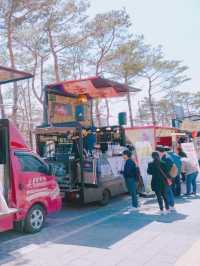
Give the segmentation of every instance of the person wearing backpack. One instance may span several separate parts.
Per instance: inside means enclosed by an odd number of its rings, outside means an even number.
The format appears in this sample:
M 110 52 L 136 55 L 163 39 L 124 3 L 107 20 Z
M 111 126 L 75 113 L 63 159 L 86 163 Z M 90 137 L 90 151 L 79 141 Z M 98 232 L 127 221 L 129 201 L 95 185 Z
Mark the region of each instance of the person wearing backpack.
M 175 177 L 177 174 L 177 170 L 176 166 L 172 160 L 166 152 L 164 146 L 160 146 L 155 149 L 159 152 L 159 154 L 162 162 L 163 161 L 166 165 L 166 173 L 168 177 L 169 183 L 169 185 L 165 187 L 170 209 L 170 210 L 175 211 L 175 204 L 174 195 L 172 189 L 172 178 L 176 178 Z
M 175 178 L 172 178 L 172 190 L 174 194 L 174 196 L 180 196 L 181 194 L 181 174 L 182 164 L 181 157 L 174 152 L 168 147 L 165 147 L 165 150 L 170 157 L 171 159 L 174 163 L 177 169 L 177 175 L 176 172 L 176 168 L 174 171 Z

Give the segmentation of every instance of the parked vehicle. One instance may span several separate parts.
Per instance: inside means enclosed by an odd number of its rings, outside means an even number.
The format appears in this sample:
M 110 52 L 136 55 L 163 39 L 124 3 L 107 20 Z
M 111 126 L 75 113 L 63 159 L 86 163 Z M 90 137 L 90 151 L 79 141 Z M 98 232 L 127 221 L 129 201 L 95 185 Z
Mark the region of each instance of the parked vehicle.
M 0 119 L 0 232 L 6 231 L 14 228 L 22 232 L 33 233 L 40 231 L 44 224 L 46 216 L 50 213 L 60 210 L 61 204 L 60 191 L 54 176 L 52 176 L 51 169 L 45 162 L 28 147 L 19 131 L 17 129 L 8 119 Z M 0 84 L 1 84 L 27 78 L 32 76 L 27 73 L 6 68 L 0 66 Z
M 126 190 L 124 179 L 120 173 L 122 169 L 123 163 L 122 152 L 126 147 L 120 146 L 121 138 L 121 134 L 120 133 L 123 129 L 118 126 L 114 126 L 109 128 L 93 128 L 91 134 L 91 128 L 84 128 L 77 122 L 73 123 L 65 123 L 51 127 L 38 127 L 36 130 L 36 135 L 37 151 L 53 169 L 59 185 L 62 197 L 69 201 L 78 201 L 82 203 L 99 202 L 103 205 L 107 205 L 111 197 L 124 193 Z M 89 150 L 87 144 L 89 142 L 88 138 L 92 139 L 93 137 L 94 142 Z M 114 133 L 117 138 L 113 139 Z
M 0 170 L 1 199 L 0 220 L 0 232 L 11 229 L 15 227 L 16 229 L 30 233 L 34 233 L 40 231 L 45 221 L 47 214 L 59 210 L 61 207 L 61 201 L 58 186 L 54 176 L 52 176 L 51 170 L 47 164 L 37 155 L 31 151 L 25 143 L 22 137 L 16 128 L 6 119 L 0 119 Z
M 123 126 L 126 121 L 124 113 L 121 112 L 119 125 L 108 127 L 95 127 L 95 124 L 92 113 L 92 106 L 94 99 L 99 98 L 124 96 L 127 92 L 127 86 L 116 82 L 99 77 L 94 77 L 81 80 L 65 81 L 53 84 L 50 84 L 45 87 L 44 110 L 44 120 L 42 125 L 35 129 L 37 152 L 53 167 L 63 197 L 68 200 L 77 200 L 83 203 L 98 201 L 103 205 L 107 204 L 112 196 L 123 194 L 126 190 L 124 179 L 120 173 L 123 166 L 122 152 L 126 147 L 125 138 L 125 134 Z M 135 88 L 128 88 L 131 90 Z

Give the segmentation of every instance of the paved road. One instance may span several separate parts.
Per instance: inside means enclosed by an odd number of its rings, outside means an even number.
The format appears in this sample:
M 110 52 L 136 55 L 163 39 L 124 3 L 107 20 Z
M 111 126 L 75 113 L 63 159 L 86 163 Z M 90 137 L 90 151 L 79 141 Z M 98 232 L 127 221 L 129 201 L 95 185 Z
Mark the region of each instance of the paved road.
M 33 235 L 23 235 L 12 232 L 0 235 L 0 265 L 9 266 L 20 266 L 25 265 L 36 266 L 80 266 L 101 265 L 110 266 L 167 266 L 171 265 L 182 266 L 200 266 L 200 222 L 200 196 L 178 199 L 177 202 L 177 208 L 178 212 L 164 216 L 159 216 L 157 212 L 157 206 L 154 199 L 143 199 L 140 213 L 131 213 L 127 211 L 130 199 L 126 196 L 115 198 L 107 207 L 99 207 L 95 205 L 91 205 L 83 208 L 71 207 L 67 207 L 61 212 L 48 218 L 46 227 L 39 234 Z

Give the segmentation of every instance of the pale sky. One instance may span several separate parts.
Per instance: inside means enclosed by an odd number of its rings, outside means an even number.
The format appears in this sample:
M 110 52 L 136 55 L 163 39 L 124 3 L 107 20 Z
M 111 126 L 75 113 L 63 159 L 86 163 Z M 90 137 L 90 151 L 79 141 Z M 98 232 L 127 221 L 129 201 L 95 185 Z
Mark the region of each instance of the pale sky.
M 143 34 L 147 43 L 154 45 L 160 44 L 164 46 L 164 49 L 167 59 L 183 60 L 184 64 L 190 67 L 188 74 L 192 79 L 192 80 L 184 84 L 181 88 L 188 91 L 197 91 L 200 87 L 200 0 L 91 0 L 91 14 L 99 13 L 108 11 L 112 9 L 118 9 L 125 7 L 127 11 L 130 15 L 133 26 L 132 28 L 135 33 Z

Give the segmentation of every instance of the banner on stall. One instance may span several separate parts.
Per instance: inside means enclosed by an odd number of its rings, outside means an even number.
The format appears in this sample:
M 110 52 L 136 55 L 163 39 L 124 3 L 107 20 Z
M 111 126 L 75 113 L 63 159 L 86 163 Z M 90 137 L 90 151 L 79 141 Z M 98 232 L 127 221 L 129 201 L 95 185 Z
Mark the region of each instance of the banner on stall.
M 77 98 L 73 97 L 50 94 L 48 96 L 48 118 L 50 123 L 60 123 L 76 121 L 76 109 L 78 105 L 80 109 L 80 103 L 77 103 Z M 84 115 L 84 121 L 80 122 L 84 125 L 90 125 L 91 123 L 90 107 L 90 102 L 81 105 Z
M 145 192 L 149 193 L 152 192 L 151 189 L 151 176 L 147 174 L 148 163 L 152 161 L 151 153 L 152 155 L 152 147 L 150 143 L 151 142 L 145 141 L 142 142 L 136 142 L 135 144 L 137 159 L 140 170 L 143 180 L 145 188 Z
M 146 128 L 145 127 L 143 128 L 136 128 L 126 129 L 125 132 L 127 138 L 134 146 L 136 142 L 147 142 L 151 144 L 151 147 L 155 147 L 156 143 L 155 142 L 155 131 L 153 127 L 151 129 L 150 127 Z

